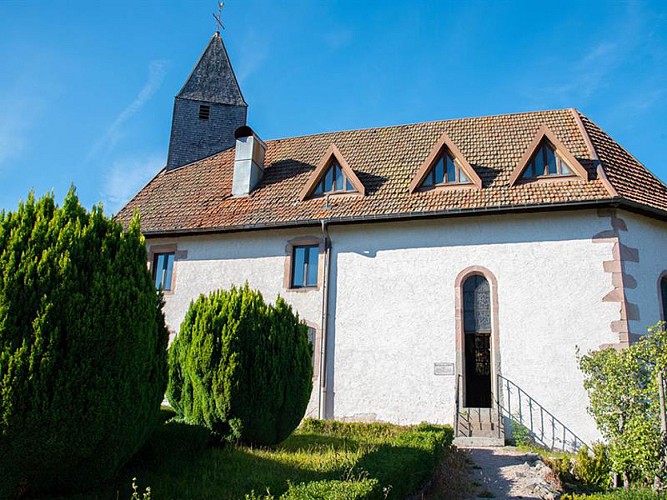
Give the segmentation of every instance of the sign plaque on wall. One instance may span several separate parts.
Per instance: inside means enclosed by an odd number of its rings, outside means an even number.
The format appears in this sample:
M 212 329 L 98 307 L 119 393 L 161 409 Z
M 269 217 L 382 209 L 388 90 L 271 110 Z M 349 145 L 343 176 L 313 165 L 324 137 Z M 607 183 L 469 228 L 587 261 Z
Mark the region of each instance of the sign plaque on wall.
M 454 363 L 436 362 L 434 365 L 434 375 L 439 376 L 453 376 L 455 373 L 454 367 Z

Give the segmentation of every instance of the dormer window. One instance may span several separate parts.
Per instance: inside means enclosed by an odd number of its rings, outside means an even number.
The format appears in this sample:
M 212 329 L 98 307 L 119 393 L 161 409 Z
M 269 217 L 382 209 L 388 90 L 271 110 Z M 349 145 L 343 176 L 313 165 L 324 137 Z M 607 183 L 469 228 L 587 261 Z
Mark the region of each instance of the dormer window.
M 341 192 L 352 192 L 356 191 L 349 179 L 345 175 L 340 165 L 334 160 L 330 165 L 326 173 L 319 183 L 316 186 L 313 192 L 314 195 L 318 195 Z
M 310 197 L 319 197 L 329 194 L 344 194 L 365 195 L 365 188 L 340 151 L 334 144 L 331 144 L 323 156 L 315 169 L 311 174 L 302 189 L 298 197 L 302 201 Z
M 561 157 L 556 153 L 555 148 L 551 145 L 549 141 L 545 139 L 530 160 L 521 177 L 523 179 L 531 179 L 546 176 L 570 176 L 574 175 L 572 171 Z
M 476 189 L 482 189 L 482 180 L 465 158 L 461 152 L 444 131 L 417 171 L 408 187 L 410 193 L 423 190 Z
M 584 181 L 588 180 L 588 172 L 548 127 L 541 125 L 508 179 L 510 188 L 517 184 L 529 184 L 538 182 L 550 182 L 562 180 L 569 182 L 580 179 Z
M 438 185 L 451 184 L 463 184 L 472 183 L 466 175 L 453 157 L 447 151 L 443 151 L 439 158 L 427 174 L 422 183 L 422 187 L 433 187 Z

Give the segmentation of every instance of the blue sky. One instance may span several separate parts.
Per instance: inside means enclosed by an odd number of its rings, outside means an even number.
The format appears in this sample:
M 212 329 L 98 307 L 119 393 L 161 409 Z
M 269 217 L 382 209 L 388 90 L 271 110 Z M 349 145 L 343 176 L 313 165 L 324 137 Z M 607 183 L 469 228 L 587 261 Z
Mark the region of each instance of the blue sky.
M 667 181 L 667 164 L 662 155 L 667 146 L 667 2 L 564 1 L 560 2 L 420 1 L 289 1 L 227 0 L 223 15 L 225 29 L 222 34 L 249 108 L 249 124 L 265 139 L 347 129 L 575 106 L 596 122 L 658 176 Z M 215 0 L 159 1 L 0 0 L 0 209 L 14 209 L 33 187 L 37 195 L 53 189 L 60 200 L 73 182 L 86 207 L 102 200 L 108 214 L 116 211 L 163 166 L 166 158 L 173 100 L 214 31 Z

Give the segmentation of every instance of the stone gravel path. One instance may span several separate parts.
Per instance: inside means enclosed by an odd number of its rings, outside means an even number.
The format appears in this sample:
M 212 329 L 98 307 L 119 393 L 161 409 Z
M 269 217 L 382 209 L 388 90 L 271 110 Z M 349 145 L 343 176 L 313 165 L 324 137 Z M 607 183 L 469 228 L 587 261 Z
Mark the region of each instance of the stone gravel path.
M 465 450 L 472 464 L 472 480 L 478 489 L 476 498 L 517 499 L 556 499 L 560 496 L 550 479 L 554 476 L 550 469 L 540 460 L 538 455 L 521 451 L 511 447 L 499 448 L 470 448 Z

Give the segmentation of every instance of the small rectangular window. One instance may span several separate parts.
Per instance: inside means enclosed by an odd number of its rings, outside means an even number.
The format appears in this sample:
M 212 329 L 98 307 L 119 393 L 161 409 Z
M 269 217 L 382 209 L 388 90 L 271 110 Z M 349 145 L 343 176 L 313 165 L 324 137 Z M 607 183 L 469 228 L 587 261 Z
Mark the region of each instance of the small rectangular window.
M 319 245 L 307 245 L 305 246 L 295 246 L 293 250 L 292 259 L 292 266 L 291 287 L 296 288 L 313 287 L 317 286 L 318 276 L 318 267 Z
M 210 111 L 210 106 L 206 105 L 200 105 L 199 110 L 199 119 L 203 120 L 207 120 L 209 119 Z
M 156 289 L 161 289 L 164 291 L 170 291 L 172 288 L 172 279 L 174 260 L 174 252 L 170 253 L 156 253 L 153 260 L 153 278 Z

